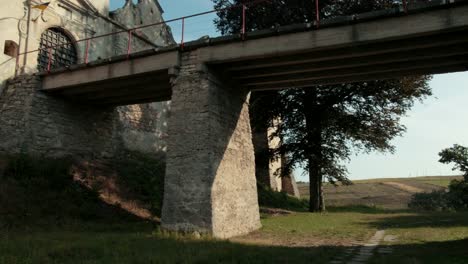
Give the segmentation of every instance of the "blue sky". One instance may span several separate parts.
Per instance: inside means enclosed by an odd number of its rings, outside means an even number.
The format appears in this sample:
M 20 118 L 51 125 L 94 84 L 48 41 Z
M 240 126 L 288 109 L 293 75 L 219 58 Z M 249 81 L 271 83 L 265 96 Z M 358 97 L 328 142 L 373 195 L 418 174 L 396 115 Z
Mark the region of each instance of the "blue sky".
M 189 15 L 209 11 L 214 9 L 213 4 L 211 0 L 160 0 L 159 2 L 164 10 L 164 19 L 169 20 Z M 219 35 L 214 28 L 213 21 L 216 17 L 215 13 L 188 19 L 185 26 L 185 41 L 194 40 L 206 35 L 213 37 Z M 180 21 L 169 23 L 169 25 L 172 29 L 173 34 L 176 41 L 179 42 L 181 38 L 181 29 L 182 25 Z M 110 9 L 113 10 L 123 6 L 125 2 L 124 0 L 110 0 Z M 134 0 L 135 4 L 138 0 Z
M 421 103 L 417 103 L 407 116 L 402 118 L 402 122 L 407 128 L 407 133 L 393 141 L 397 151 L 393 154 L 382 154 L 378 153 L 362 154 L 353 157 L 348 165 L 351 179 L 360 179 L 390 177 L 401 177 L 458 174 L 451 170 L 451 166 L 438 163 L 438 152 L 443 149 L 456 143 L 468 146 L 468 72 L 434 76 L 430 84 L 435 95 Z M 160 0 L 161 5 L 165 11 L 164 17 L 166 20 L 214 9 L 211 0 Z M 187 22 L 187 40 L 198 38 L 205 35 L 213 36 L 217 34 L 212 23 L 215 15 L 197 18 Z M 180 39 L 181 25 L 175 23 L 171 25 L 176 40 Z M 123 6 L 124 0 L 111 0 L 111 10 Z M 296 172 L 297 180 L 306 180 L 307 176 L 302 176 L 300 172 Z

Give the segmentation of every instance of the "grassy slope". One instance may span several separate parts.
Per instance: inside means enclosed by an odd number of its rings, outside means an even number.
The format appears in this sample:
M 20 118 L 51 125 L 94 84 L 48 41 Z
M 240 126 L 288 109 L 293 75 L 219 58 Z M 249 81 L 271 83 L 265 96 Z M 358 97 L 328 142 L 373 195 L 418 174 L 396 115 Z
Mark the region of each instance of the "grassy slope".
M 376 206 L 391 209 L 406 209 L 409 201 L 415 190 L 430 192 L 434 190 L 439 190 L 447 187 L 451 180 L 458 179 L 462 177 L 446 176 L 448 177 L 437 176 L 435 177 L 397 178 L 375 179 L 354 181 L 354 185 L 348 186 L 343 186 L 335 187 L 331 185 L 324 186 L 326 201 L 327 204 L 333 206 L 344 206 L 355 205 Z M 302 197 L 308 197 L 308 184 L 299 184 L 299 189 Z M 401 187 L 395 186 L 395 183 Z
M 253 245 L 245 245 L 210 239 L 201 240 L 173 237 L 158 233 L 156 224 L 130 215 L 116 205 L 109 205 L 100 201 L 95 190 L 90 190 L 75 182 L 67 172 L 70 165 L 68 161 L 60 160 L 48 160 L 21 156 L 15 158 L 4 174 L 0 174 L 0 263 L 12 264 L 20 263 L 207 263 L 229 262 L 240 263 L 298 262 L 302 259 L 317 259 L 319 263 L 325 263 L 337 251 L 333 248 L 325 247 L 312 250 L 307 248 L 290 249 L 283 246 L 276 247 Z M 122 182 L 133 191 L 133 194 L 145 202 L 154 204 L 155 212 L 158 213 L 161 200 L 161 188 L 162 182 L 157 174 L 158 168 L 153 166 L 153 161 L 146 162 L 140 158 L 138 163 L 130 162 L 119 169 L 123 174 Z M 289 209 L 303 209 L 303 203 L 281 194 L 263 190 L 263 199 L 273 205 L 283 206 Z
M 330 212 L 323 214 L 298 213 L 292 215 L 273 217 L 267 216 L 262 219 L 263 229 L 248 235 L 228 241 L 219 241 L 208 238 L 196 240 L 189 237 L 177 237 L 155 232 L 152 226 L 146 223 L 127 223 L 123 222 L 119 225 L 95 225 L 90 228 L 85 224 L 79 229 L 63 227 L 44 230 L 40 228 L 26 232 L 19 230 L 2 231 L 0 239 L 0 263 L 155 263 L 311 263 L 326 263 L 339 255 L 345 255 L 347 250 L 358 251 L 361 244 L 365 243 L 376 230 L 383 229 L 389 234 L 398 236 L 397 241 L 385 243 L 394 250 L 393 255 L 376 255 L 371 263 L 468 263 L 468 213 L 431 214 L 381 210 L 362 207 L 335 208 Z
M 329 207 L 329 212 L 322 214 L 313 214 L 302 212 L 277 217 L 262 215 L 263 228 L 255 233 L 228 241 L 221 241 L 208 238 L 200 239 L 172 236 L 158 232 L 155 224 L 131 216 L 117 207 L 102 204 L 91 191 L 80 187 L 69 180 L 62 181 L 60 177 L 61 170 L 56 170 L 53 164 L 41 166 L 41 173 L 32 175 L 18 174 L 23 179 L 18 182 L 11 178 L 0 180 L 0 263 L 12 264 L 21 263 L 174 263 L 311 263 L 326 263 L 349 250 L 358 251 L 358 246 L 364 243 L 379 229 L 385 229 L 388 234 L 398 235 L 398 241 L 389 243 L 389 247 L 394 249 L 394 255 L 378 255 L 373 258 L 374 263 L 468 263 L 468 213 L 416 213 L 399 210 L 386 210 L 361 206 L 352 206 L 337 208 Z M 276 206 L 303 211 L 304 202 L 260 188 L 260 199 L 263 205 Z M 146 171 L 147 166 L 143 166 L 137 171 Z M 155 199 L 159 197 L 141 196 Z M 52 176 L 53 181 L 47 181 Z

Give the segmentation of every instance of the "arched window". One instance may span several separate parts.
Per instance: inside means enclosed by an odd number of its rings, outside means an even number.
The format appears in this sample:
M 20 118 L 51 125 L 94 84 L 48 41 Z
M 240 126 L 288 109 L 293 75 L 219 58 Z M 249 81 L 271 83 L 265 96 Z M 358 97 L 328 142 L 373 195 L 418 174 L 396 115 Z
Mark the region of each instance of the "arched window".
M 50 59 L 50 69 L 54 69 L 69 66 L 77 63 L 77 52 L 75 47 L 71 39 L 66 35 L 62 29 L 58 28 L 49 28 L 41 35 L 40 50 L 38 57 L 38 68 L 40 71 L 44 71 L 48 69 L 49 63 L 49 57 Z

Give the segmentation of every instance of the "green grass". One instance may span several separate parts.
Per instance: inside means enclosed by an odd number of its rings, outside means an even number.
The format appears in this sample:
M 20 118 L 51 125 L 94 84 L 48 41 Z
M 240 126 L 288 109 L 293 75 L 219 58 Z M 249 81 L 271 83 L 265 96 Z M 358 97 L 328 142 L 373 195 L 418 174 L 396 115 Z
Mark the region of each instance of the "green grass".
M 279 208 L 288 210 L 301 211 L 308 211 L 308 199 L 299 199 L 295 197 L 291 196 L 284 192 L 278 192 L 274 191 L 267 187 L 259 183 L 257 185 L 259 205 L 264 207 Z
M 80 228 L 56 227 L 45 230 L 39 228 L 25 232 L 19 229 L 11 230 L 0 230 L 0 263 L 12 264 L 21 263 L 153 263 L 312 263 L 327 263 L 337 256 L 344 255 L 347 249 L 359 249 L 354 243 L 364 244 L 377 230 L 384 229 L 387 235 L 398 235 L 398 241 L 384 243 L 395 251 L 390 255 L 375 255 L 370 263 L 468 263 L 468 213 L 415 213 L 407 211 L 388 211 L 376 208 L 356 207 L 343 208 L 331 208 L 331 212 L 320 214 L 301 213 L 275 217 L 267 216 L 262 219 L 263 229 L 230 242 L 208 238 L 196 239 L 189 237 L 169 235 L 157 232 L 152 225 L 144 222 L 131 222 L 110 225 L 85 223 Z
M 392 248 L 394 252 L 390 255 L 377 254 L 371 259 L 371 263 L 468 263 L 468 212 L 450 213 L 434 213 L 412 212 L 408 210 L 386 210 L 381 208 L 362 206 L 328 207 L 328 212 L 320 214 L 306 213 L 306 201 L 297 199 L 259 187 L 260 205 L 295 210 L 293 214 L 281 216 L 262 215 L 262 229 L 245 236 L 226 241 L 205 237 L 201 239 L 179 235 L 160 233 L 154 224 L 132 216 L 117 207 L 103 204 L 92 190 L 85 189 L 75 183 L 66 175 L 67 163 L 59 160 L 32 160 L 26 157 L 19 157 L 7 168 L 6 173 L 0 180 L 0 264 L 81 263 L 85 264 L 170 263 L 328 263 L 337 256 L 344 256 L 349 249 L 356 251 L 378 230 L 385 230 L 386 234 L 398 236 L 398 241 L 386 242 L 383 246 Z M 140 188 L 146 177 L 150 177 L 155 170 L 142 163 L 125 165 L 121 170 L 126 174 L 124 180 L 132 189 L 139 190 L 138 195 L 150 202 L 158 202 L 159 196 L 151 196 L 152 189 Z M 134 179 L 129 177 L 138 171 L 138 177 Z
M 173 237 L 159 233 L 151 233 L 151 228 L 147 226 L 135 231 L 128 231 L 124 229 L 97 231 L 75 231 L 59 230 L 43 232 L 37 231 L 26 233 L 19 231 L 2 233 L 0 240 L 0 263 L 12 264 L 21 263 L 55 263 L 59 264 L 76 263 L 107 263 L 111 264 L 126 263 L 239 263 L 304 263 L 314 259 L 318 263 L 327 263 L 339 250 L 332 247 L 322 247 L 313 249 L 307 248 L 292 248 L 277 246 L 248 245 L 216 240 L 208 238 L 198 240 L 187 237 Z M 130 224 L 128 230 L 135 229 Z
M 262 233 L 282 239 L 283 238 L 293 238 L 302 239 L 307 237 L 311 237 L 329 240 L 338 240 L 363 241 L 375 233 L 376 229 L 372 227 L 363 228 L 363 223 L 365 223 L 365 218 L 361 213 L 349 212 L 343 212 L 341 213 L 325 213 L 317 215 L 313 215 L 309 213 L 299 213 L 294 215 L 282 217 L 277 217 L 264 219 Z
M 398 236 L 398 241 L 392 242 L 386 242 L 385 245 L 393 249 L 394 252 L 390 255 L 383 255 L 379 254 L 374 257 L 370 263 L 428 263 L 432 264 L 447 263 L 453 264 L 460 263 L 468 263 L 468 212 L 460 213 L 409 213 L 374 222 L 373 224 L 379 227 L 386 230 L 386 234 Z

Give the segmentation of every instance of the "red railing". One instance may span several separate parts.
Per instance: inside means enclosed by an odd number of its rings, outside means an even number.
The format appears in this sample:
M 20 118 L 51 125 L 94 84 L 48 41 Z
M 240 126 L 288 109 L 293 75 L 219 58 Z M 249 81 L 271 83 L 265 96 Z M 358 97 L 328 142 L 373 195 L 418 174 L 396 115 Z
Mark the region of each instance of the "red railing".
M 83 43 L 85 44 L 84 50 L 83 63 L 88 64 L 90 59 L 91 41 L 124 33 L 128 34 L 127 39 L 126 56 L 128 60 L 132 53 L 132 43 L 136 39 L 150 44 L 150 40 L 146 40 L 143 36 L 139 34 L 139 31 L 150 27 L 170 25 L 170 23 L 179 22 L 181 23 L 181 33 L 179 45 L 182 50 L 184 48 L 187 38 L 187 20 L 234 9 L 240 9 L 241 13 L 240 30 L 239 34 L 242 40 L 245 40 L 247 36 L 247 17 L 246 13 L 248 9 L 253 8 L 262 4 L 271 4 L 271 0 L 257 0 L 244 3 L 244 4 L 230 6 L 225 8 L 208 11 L 191 15 L 168 20 L 160 22 L 136 27 L 131 29 L 114 32 L 75 41 L 72 43 L 76 45 Z M 23 52 L 17 54 L 16 67 L 16 71 L 18 71 L 20 64 L 20 56 L 25 56 L 32 53 L 46 51 L 48 55 L 47 72 L 52 70 L 53 55 L 54 49 L 59 48 L 65 44 L 60 45 L 50 46 L 46 48 Z M 315 26 L 317 29 L 320 25 L 321 15 L 321 11 L 319 0 L 310 0 L 310 2 L 315 1 Z M 408 11 L 408 5 L 407 0 L 402 0 L 401 4 L 405 13 Z M 152 44 L 154 48 L 156 45 Z

